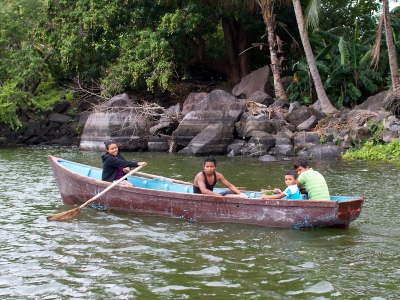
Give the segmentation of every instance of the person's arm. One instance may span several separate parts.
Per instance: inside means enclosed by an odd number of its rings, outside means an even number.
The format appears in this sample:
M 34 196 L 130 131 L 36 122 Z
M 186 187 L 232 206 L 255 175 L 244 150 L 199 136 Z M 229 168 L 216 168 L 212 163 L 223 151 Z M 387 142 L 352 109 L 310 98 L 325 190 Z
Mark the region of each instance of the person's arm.
M 131 171 L 131 167 L 124 167 L 123 172 L 125 173 L 129 173 Z M 143 167 L 147 165 L 147 163 L 145 162 L 138 162 L 137 165 L 139 166 L 143 166 Z
M 235 186 L 225 179 L 225 178 L 221 173 L 217 173 L 217 181 L 219 181 L 224 185 L 230 190 L 236 194 L 240 195 L 241 194 L 240 192 Z
M 126 168 L 127 167 L 132 167 L 145 166 L 148 164 L 145 162 L 137 162 L 129 161 L 125 160 L 119 153 L 117 154 L 118 158 L 115 157 L 111 155 L 110 154 L 107 158 L 107 165 L 111 167 L 116 167 L 114 168 L 122 167 Z
M 280 192 L 282 193 L 271 195 L 266 195 L 262 194 L 261 197 L 263 199 L 280 199 L 288 195 L 285 195 L 287 194 Z

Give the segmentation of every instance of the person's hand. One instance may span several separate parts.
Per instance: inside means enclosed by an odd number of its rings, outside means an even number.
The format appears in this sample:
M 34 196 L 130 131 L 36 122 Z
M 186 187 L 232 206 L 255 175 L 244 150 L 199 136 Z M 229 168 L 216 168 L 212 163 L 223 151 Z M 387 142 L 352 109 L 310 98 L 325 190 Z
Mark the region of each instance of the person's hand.
M 275 193 L 273 194 L 279 194 L 283 192 L 278 188 L 277 188 L 276 189 L 275 188 L 273 192 Z
M 124 174 L 125 173 L 129 173 L 130 171 L 130 167 L 126 167 L 124 168 L 123 169 Z
M 143 167 L 147 166 L 147 162 L 138 162 L 138 166 L 142 166 Z

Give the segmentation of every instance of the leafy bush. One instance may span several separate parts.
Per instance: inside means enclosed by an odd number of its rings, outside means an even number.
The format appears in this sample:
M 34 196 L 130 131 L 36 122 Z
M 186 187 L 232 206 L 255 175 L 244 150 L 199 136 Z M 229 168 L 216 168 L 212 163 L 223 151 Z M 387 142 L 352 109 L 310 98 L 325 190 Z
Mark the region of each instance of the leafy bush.
M 22 125 L 18 118 L 18 111 L 20 107 L 27 107 L 30 101 L 32 94 L 24 92 L 17 88 L 15 82 L 8 80 L 0 88 L 0 121 L 11 126 L 11 129 L 19 129 Z
M 368 141 L 363 144 L 359 149 L 355 148 L 351 148 L 348 152 L 343 155 L 343 159 L 347 159 L 351 160 L 355 159 L 372 160 L 395 161 L 399 161 L 400 157 L 400 141 L 394 140 L 389 143 L 385 144 L 380 144 L 373 141 Z

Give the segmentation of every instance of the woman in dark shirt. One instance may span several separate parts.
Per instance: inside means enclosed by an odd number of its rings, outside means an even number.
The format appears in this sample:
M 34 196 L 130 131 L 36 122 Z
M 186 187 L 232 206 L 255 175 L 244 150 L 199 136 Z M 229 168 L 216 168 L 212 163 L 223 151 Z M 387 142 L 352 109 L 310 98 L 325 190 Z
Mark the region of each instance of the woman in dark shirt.
M 148 164 L 145 162 L 133 162 L 125 160 L 122 156 L 118 151 L 118 147 L 115 141 L 110 140 L 105 142 L 106 150 L 107 151 L 102 157 L 103 166 L 102 179 L 104 181 L 112 182 L 121 178 L 126 174 L 124 173 L 129 173 L 131 167 L 145 166 Z M 126 181 L 121 182 L 126 185 L 132 185 Z

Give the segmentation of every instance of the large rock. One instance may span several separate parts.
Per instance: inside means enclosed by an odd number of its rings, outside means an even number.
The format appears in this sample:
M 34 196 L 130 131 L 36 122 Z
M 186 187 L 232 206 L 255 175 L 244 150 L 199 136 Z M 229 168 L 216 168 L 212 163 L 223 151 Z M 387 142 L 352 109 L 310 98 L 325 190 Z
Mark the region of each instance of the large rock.
M 265 66 L 261 68 L 254 71 L 241 79 L 240 83 L 233 88 L 232 93 L 234 96 L 238 96 L 241 94 L 245 94 L 248 99 L 254 92 L 260 91 L 269 94 L 270 78 L 270 70 L 269 66 Z
M 354 110 L 367 110 L 374 111 L 387 110 L 389 107 L 391 102 L 390 98 L 387 98 L 387 95 L 388 91 L 384 91 L 382 92 L 372 96 L 368 97 L 366 101 L 365 100 L 362 104 L 354 106 Z
M 304 149 L 298 153 L 299 156 L 314 159 L 323 159 L 340 158 L 344 152 L 344 148 L 340 146 L 333 144 L 325 144 L 321 145 L 318 145 L 312 146 L 306 149 Z
M 204 129 L 194 138 L 191 141 L 187 147 L 184 152 L 187 153 L 191 153 L 196 155 L 217 154 L 227 154 L 227 148 L 234 140 L 231 130 L 227 129 L 224 125 L 220 123 L 216 123 L 208 126 Z
M 296 127 L 296 130 L 299 131 L 310 130 L 310 129 L 315 127 L 318 123 L 318 119 L 313 115 L 311 117 L 304 121 Z
M 247 112 L 243 114 L 243 115 L 240 121 L 235 124 L 237 133 L 239 137 L 250 137 L 253 135 L 253 131 L 260 131 L 270 133 L 274 133 L 274 128 L 271 123 L 267 114 L 265 114 L 254 116 L 251 112 Z
M 234 142 L 227 147 L 228 156 L 240 156 L 243 154 L 242 151 L 243 147 L 248 143 L 245 140 L 235 139 Z
M 123 94 L 114 97 L 102 105 L 97 107 L 93 113 L 88 117 L 81 137 L 80 150 L 99 151 L 105 151 L 104 141 L 112 139 L 116 141 L 118 147 L 122 150 L 138 151 L 147 149 L 147 144 L 142 140 L 149 125 L 142 119 L 131 110 L 135 105 L 129 98 L 127 94 Z
M 293 144 L 296 150 L 298 148 L 307 147 L 313 145 L 319 145 L 320 143 L 320 135 L 316 132 L 297 132 L 293 137 Z
M 210 124 L 220 123 L 224 125 L 231 134 L 233 135 L 235 123 L 238 121 L 245 109 L 245 102 L 240 100 L 226 92 L 221 90 L 213 90 L 201 101 L 196 105 L 195 110 L 187 114 L 183 119 L 176 130 L 173 132 L 172 137 L 173 141 L 178 145 L 183 146 L 188 146 L 191 140 Z
M 48 119 L 51 121 L 56 122 L 61 124 L 65 123 L 69 123 L 71 121 L 71 117 L 57 113 L 52 113 L 49 117 Z
M 251 156 L 262 156 L 266 154 L 267 154 L 268 150 L 275 145 L 276 139 L 270 134 L 265 132 L 259 131 L 254 131 L 252 136 L 248 142 L 247 146 L 244 147 L 242 151 L 244 155 Z
M 399 132 L 400 130 L 400 120 L 394 116 L 390 116 L 386 118 L 383 121 L 384 128 L 390 131 L 397 132 Z
M 161 117 L 157 124 L 149 128 L 149 133 L 153 135 L 160 133 L 162 131 L 166 134 L 171 134 L 173 130 L 174 130 L 176 126 L 174 121 L 173 120 L 173 119 L 178 120 L 180 119 L 181 109 L 181 104 L 178 103 L 178 104 L 171 106 L 167 109 L 164 112 L 166 116 Z
M 271 96 L 266 93 L 262 91 L 257 91 L 248 97 L 248 100 L 254 101 L 254 102 L 262 104 L 268 106 L 274 103 L 275 100 Z
M 168 152 L 170 147 L 169 143 L 170 137 L 168 136 L 150 136 L 148 140 L 148 151 L 151 152 Z
M 199 93 L 190 93 L 187 98 L 183 104 L 182 113 L 183 116 L 185 116 L 190 112 L 196 109 L 196 107 L 207 95 L 207 93 L 203 92 Z
M 286 121 L 291 124 L 297 126 L 311 117 L 311 114 L 309 110 L 305 107 L 301 107 L 301 108 L 293 110 L 293 111 L 289 113 L 286 117 Z

